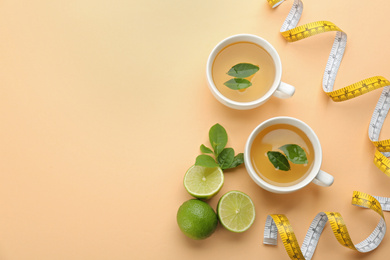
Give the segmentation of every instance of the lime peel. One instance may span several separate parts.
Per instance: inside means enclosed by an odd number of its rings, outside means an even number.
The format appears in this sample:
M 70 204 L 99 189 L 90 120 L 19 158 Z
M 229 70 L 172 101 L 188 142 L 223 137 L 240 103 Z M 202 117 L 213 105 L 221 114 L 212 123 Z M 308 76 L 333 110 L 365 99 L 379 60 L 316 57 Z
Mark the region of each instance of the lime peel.
M 185 235 L 193 239 L 198 240 L 204 239 L 209 237 L 214 233 L 216 229 L 218 224 L 218 220 L 217 216 L 215 212 L 210 205 L 203 201 L 196 199 L 192 199 L 183 203 L 179 208 L 177 215 L 177 222 L 180 229 Z

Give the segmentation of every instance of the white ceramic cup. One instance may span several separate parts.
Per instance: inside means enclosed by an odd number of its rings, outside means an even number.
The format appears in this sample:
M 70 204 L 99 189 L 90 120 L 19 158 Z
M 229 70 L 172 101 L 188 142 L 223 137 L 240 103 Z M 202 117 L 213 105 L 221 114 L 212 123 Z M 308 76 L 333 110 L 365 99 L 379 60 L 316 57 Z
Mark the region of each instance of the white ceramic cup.
M 273 95 L 279 98 L 287 98 L 292 97 L 295 91 L 294 87 L 288 84 L 281 82 L 282 68 L 280 57 L 274 47 L 264 39 L 258 36 L 249 34 L 238 34 L 226 38 L 216 45 L 210 54 L 207 63 L 206 70 L 206 74 L 209 88 L 216 99 L 225 105 L 232 108 L 241 110 L 250 109 L 257 107 L 264 103 Z M 256 100 L 248 102 L 239 102 L 229 99 L 221 94 L 214 83 L 212 75 L 212 67 L 217 54 L 224 48 L 229 45 L 238 42 L 250 42 L 259 45 L 268 52 L 274 61 L 275 71 L 275 77 L 272 85 L 268 92 L 260 98 Z
M 244 155 L 245 166 L 249 175 L 254 181 L 257 184 L 264 189 L 276 193 L 288 193 L 296 191 L 304 187 L 312 182 L 318 185 L 326 187 L 331 186 L 334 180 L 333 176 L 321 170 L 320 169 L 322 161 L 322 149 L 318 138 L 312 129 L 305 123 L 297 119 L 290 117 L 274 117 L 263 122 L 256 127 L 250 135 L 246 143 Z M 289 186 L 278 186 L 270 184 L 261 178 L 256 172 L 251 161 L 251 146 L 256 136 L 264 129 L 275 124 L 286 124 L 294 126 L 300 129 L 306 134 L 313 146 L 314 150 L 314 163 L 310 173 L 303 180 L 296 184 Z

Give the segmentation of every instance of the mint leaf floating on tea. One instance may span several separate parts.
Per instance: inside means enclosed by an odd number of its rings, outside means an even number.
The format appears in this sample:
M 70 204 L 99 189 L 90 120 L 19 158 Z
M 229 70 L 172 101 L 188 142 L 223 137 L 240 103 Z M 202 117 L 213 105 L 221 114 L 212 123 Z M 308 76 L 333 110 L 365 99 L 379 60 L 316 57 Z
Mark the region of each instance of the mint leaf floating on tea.
M 240 78 L 233 78 L 223 84 L 231 89 L 236 90 L 244 89 L 250 87 L 252 84 L 249 80 Z
M 295 144 L 289 144 L 279 147 L 279 149 L 283 151 L 284 154 L 281 153 L 276 151 L 271 151 L 267 152 L 267 155 L 270 161 L 274 166 L 277 169 L 281 170 L 286 171 L 290 170 L 290 166 L 288 162 L 289 161 L 295 164 L 307 164 L 308 162 L 306 154 L 304 150 L 299 146 Z
M 286 157 L 282 153 L 275 151 L 270 151 L 266 153 L 270 161 L 274 166 L 275 168 L 283 171 L 287 171 L 290 170 L 290 166 Z
M 231 79 L 223 84 L 231 89 L 236 90 L 238 90 L 245 89 L 251 86 L 252 84 L 247 78 L 251 76 L 256 73 L 259 69 L 259 67 L 255 65 L 248 63 L 239 63 L 232 67 L 227 73 L 229 75 L 236 78 Z
M 304 164 L 308 163 L 307 157 L 305 151 L 299 146 L 295 144 L 288 144 L 278 148 L 283 151 L 286 156 L 288 160 L 295 164 Z
M 236 167 L 244 163 L 243 152 L 236 155 L 233 148 L 225 148 L 228 138 L 226 130 L 219 124 L 215 124 L 210 128 L 209 133 L 209 140 L 212 148 L 207 147 L 203 143 L 200 147 L 200 150 L 203 154 L 196 157 L 195 165 L 212 168 L 217 167 L 221 168 L 222 170 L 231 169 Z M 213 156 L 206 154 L 212 154 Z
M 259 69 L 259 67 L 255 65 L 248 63 L 239 63 L 232 67 L 227 73 L 229 75 L 233 77 L 240 78 L 245 78 L 250 76 L 256 73 Z

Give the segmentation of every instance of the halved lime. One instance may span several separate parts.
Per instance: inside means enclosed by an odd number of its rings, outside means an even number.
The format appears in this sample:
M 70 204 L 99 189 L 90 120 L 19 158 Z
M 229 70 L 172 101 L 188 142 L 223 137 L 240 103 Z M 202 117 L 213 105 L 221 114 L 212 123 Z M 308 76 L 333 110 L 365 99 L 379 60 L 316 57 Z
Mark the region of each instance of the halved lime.
M 244 193 L 239 191 L 231 191 L 224 194 L 221 198 L 218 203 L 217 210 L 217 214 L 221 224 L 227 229 L 233 232 L 243 232 L 247 230 L 253 223 L 255 218 L 255 208 L 253 203 L 250 197 Z
M 187 171 L 184 178 L 184 186 L 189 193 L 196 198 L 207 199 L 212 197 L 217 194 L 223 185 L 224 180 L 224 176 L 222 171 L 219 167 L 211 168 L 200 166 L 192 165 Z

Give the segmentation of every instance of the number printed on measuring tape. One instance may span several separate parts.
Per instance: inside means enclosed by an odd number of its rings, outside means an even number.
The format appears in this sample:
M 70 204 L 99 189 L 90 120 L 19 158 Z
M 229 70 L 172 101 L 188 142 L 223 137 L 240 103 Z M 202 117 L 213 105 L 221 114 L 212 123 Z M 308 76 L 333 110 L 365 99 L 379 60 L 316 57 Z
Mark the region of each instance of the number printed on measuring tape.
M 369 129 L 369 137 L 376 148 L 374 159 L 375 165 L 383 172 L 390 177 L 390 161 L 388 157 L 390 157 L 390 139 L 384 140 L 379 140 L 379 136 L 385 119 L 390 108 L 390 81 L 381 76 L 377 76 L 362 80 L 353 84 L 337 90 L 333 90 L 335 79 L 346 47 L 347 39 L 347 34 L 341 30 L 338 26 L 331 22 L 327 21 L 319 21 L 297 26 L 303 10 L 303 4 L 301 0 L 294 0 L 294 3 L 280 30 L 283 37 L 289 42 L 293 42 L 301 40 L 317 34 L 332 31 L 336 31 L 335 39 L 328 59 L 323 77 L 323 89 L 332 100 L 337 102 L 347 100 L 364 94 L 379 88 L 384 88 L 377 103 L 370 122 Z M 285 0 L 267 0 L 270 6 L 274 8 L 283 3 Z
M 299 245 L 289 221 L 286 216 L 281 214 L 269 215 L 267 217 L 264 232 L 264 237 L 263 244 L 277 245 L 277 233 L 279 233 L 287 253 L 291 259 L 298 260 L 310 260 L 314 253 L 325 224 L 329 221 L 334 235 L 340 244 L 348 248 L 364 253 L 371 251 L 378 247 L 382 241 L 386 231 L 386 226 L 383 211 L 390 211 L 390 198 L 372 196 L 361 192 L 355 191 L 352 198 L 352 204 L 361 207 L 371 209 L 378 213 L 382 217 L 373 232 L 363 241 L 355 245 L 351 239 L 344 221 L 340 213 L 334 212 L 320 212 L 313 220 L 305 237 L 301 247 Z

